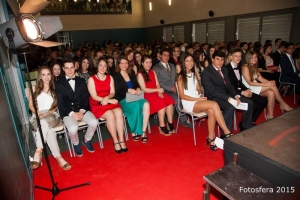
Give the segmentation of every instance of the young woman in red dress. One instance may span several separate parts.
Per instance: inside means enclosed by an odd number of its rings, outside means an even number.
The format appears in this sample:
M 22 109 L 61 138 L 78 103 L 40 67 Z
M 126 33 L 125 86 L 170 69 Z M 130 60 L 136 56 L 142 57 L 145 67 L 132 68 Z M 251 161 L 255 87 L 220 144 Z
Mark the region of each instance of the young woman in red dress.
M 124 142 L 124 137 L 123 133 L 124 127 L 124 123 L 122 110 L 117 100 L 113 98 L 115 94 L 114 80 L 110 75 L 106 75 L 108 69 L 108 65 L 106 59 L 100 59 L 97 63 L 97 71 L 95 75 L 91 76 L 88 80 L 88 89 L 91 96 L 89 100 L 91 111 L 95 116 L 97 118 L 102 118 L 106 120 L 106 124 L 107 128 L 113 139 L 113 143 L 116 153 L 128 152 L 128 150 Z

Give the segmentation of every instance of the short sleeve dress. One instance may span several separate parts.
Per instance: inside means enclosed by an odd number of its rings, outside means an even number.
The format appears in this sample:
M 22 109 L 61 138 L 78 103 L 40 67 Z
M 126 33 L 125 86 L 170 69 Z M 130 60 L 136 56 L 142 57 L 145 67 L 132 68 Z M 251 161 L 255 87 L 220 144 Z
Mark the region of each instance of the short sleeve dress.
M 97 118 L 101 118 L 101 117 L 106 111 L 111 110 L 116 108 L 120 108 L 120 104 L 119 103 L 115 104 L 100 105 L 98 101 L 94 100 L 90 95 L 89 102 L 91 110 L 91 111 L 95 116 Z M 92 77 L 94 81 L 96 92 L 98 97 L 104 97 L 110 94 L 110 87 L 111 77 L 110 75 L 106 75 L 106 79 L 104 80 L 100 80 L 95 76 L 97 75 L 93 75 Z
M 150 106 L 150 115 L 155 113 L 162 109 L 163 108 L 175 103 L 173 99 L 168 95 L 165 93 L 163 93 L 163 98 L 159 97 L 157 92 L 153 92 L 155 93 L 144 93 L 144 98 L 149 102 Z M 157 88 L 156 83 L 154 72 L 154 71 L 150 69 L 149 72 L 149 81 L 147 82 L 145 81 L 146 88 Z

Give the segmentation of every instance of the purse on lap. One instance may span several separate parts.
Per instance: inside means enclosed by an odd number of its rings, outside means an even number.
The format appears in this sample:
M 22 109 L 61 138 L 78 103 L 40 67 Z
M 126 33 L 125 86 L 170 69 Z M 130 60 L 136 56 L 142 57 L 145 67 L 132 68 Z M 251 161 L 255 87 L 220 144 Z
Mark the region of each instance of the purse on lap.
M 56 111 L 52 113 L 48 115 L 47 115 L 40 119 L 41 121 L 41 119 L 45 119 L 47 123 L 48 123 L 50 127 L 54 128 L 55 127 L 59 124 L 60 120 L 60 117 L 58 111 Z M 34 114 L 33 113 L 29 119 L 31 126 L 31 127 L 33 131 L 37 131 L 38 130 L 38 126 L 36 118 L 36 115 Z M 47 111 L 41 111 L 42 113 L 45 112 L 49 112 Z
M 143 92 L 142 90 L 140 95 L 134 94 L 132 94 L 128 92 L 126 94 L 126 101 L 127 103 L 132 102 L 138 101 L 139 100 L 144 99 L 144 90 Z

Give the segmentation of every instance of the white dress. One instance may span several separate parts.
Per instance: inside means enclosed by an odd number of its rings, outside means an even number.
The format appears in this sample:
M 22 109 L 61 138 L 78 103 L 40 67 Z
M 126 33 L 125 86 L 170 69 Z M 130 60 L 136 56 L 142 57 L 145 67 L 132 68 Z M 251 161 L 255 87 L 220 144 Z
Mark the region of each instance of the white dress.
M 51 95 L 44 92 L 42 92 L 37 96 L 37 100 L 38 108 L 39 112 L 48 111 L 51 107 L 53 103 L 53 97 Z
M 242 82 L 246 87 L 251 89 L 251 93 L 252 92 L 258 95 L 260 94 L 262 87 L 263 86 L 250 86 L 244 78 L 242 75 Z M 258 82 L 256 80 L 258 77 L 256 73 L 254 76 L 253 74 L 253 78 L 254 82 Z
M 184 89 L 184 94 L 191 97 L 198 98 L 200 97 L 200 94 L 198 94 L 197 86 L 198 82 L 196 78 L 193 73 L 189 73 L 191 74 L 187 74 L 187 89 L 188 90 Z M 183 107 L 187 112 L 193 112 L 193 110 L 194 104 L 198 101 L 191 101 L 181 99 Z

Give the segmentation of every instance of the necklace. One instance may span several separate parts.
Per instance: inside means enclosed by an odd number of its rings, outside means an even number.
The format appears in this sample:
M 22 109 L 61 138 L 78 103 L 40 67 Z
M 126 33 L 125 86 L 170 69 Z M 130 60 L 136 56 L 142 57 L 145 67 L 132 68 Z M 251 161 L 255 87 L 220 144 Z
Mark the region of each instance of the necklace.
M 192 78 L 192 73 L 190 73 L 191 75 L 186 74 L 186 75 L 188 78 Z
M 102 80 L 98 75 L 97 73 L 96 76 L 99 80 Z

